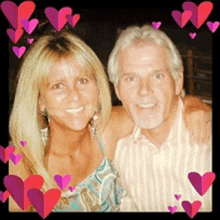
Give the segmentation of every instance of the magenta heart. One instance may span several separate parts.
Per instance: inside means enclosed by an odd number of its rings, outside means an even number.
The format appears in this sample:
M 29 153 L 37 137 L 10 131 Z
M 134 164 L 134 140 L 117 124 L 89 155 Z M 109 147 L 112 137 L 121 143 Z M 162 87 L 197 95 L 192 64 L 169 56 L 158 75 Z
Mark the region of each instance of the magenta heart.
M 53 7 L 49 7 L 45 9 L 45 14 L 48 19 L 54 28 L 58 31 L 60 31 L 64 26 L 67 22 L 67 18 L 65 17 L 69 14 L 70 16 L 72 13 L 72 9 L 68 7 L 63 7 L 65 8 L 60 9 L 60 11 L 58 11 L 54 8 Z
M 67 15 L 66 16 L 67 20 L 69 24 L 73 27 L 75 26 L 80 18 L 80 15 L 78 14 L 76 14 L 73 16 L 69 14 Z
M 193 172 L 192 172 L 188 174 L 188 177 L 191 183 L 197 192 L 202 196 L 205 194 L 212 184 L 216 177 L 216 175 L 212 172 L 208 172 L 206 173 L 201 177 L 199 173 Z
M 23 19 L 22 18 L 21 23 L 28 34 L 31 34 L 34 30 L 38 24 L 39 23 L 38 19 L 33 19 L 30 21 L 27 20 L 27 19 Z
M 60 175 L 56 175 L 55 174 L 54 179 L 59 187 L 60 187 L 61 190 L 64 190 L 67 186 L 71 180 L 71 175 L 68 174 L 63 177 Z
M 34 40 L 34 38 L 28 38 L 27 40 L 29 44 L 32 44 Z
M 8 199 L 9 195 L 10 195 L 8 191 L 2 192 L 1 190 L 0 193 L 0 199 L 3 203 Z
M 213 9 L 213 3 L 211 2 L 203 2 L 197 7 L 198 6 L 194 3 L 189 1 L 185 1 L 182 6 L 185 12 L 186 11 L 191 11 L 192 13 L 192 15 L 190 19 L 193 24 L 197 29 L 201 27 L 201 26 L 205 21 Z
M 17 43 L 18 41 L 21 37 L 23 33 L 23 29 L 19 29 L 15 30 L 11 28 L 10 28 L 6 30 L 6 32 L 11 40 L 12 40 L 13 43 Z
M 182 204 L 182 206 L 183 208 L 190 218 L 192 218 L 196 215 L 200 208 L 202 204 L 200 201 L 194 201 L 191 205 L 191 203 L 187 201 L 183 201 Z
M 19 177 L 15 175 L 8 175 L 4 177 L 4 184 L 10 194 L 19 207 L 23 210 L 27 209 L 30 204 L 30 202 L 27 196 L 27 191 L 30 189 L 35 188 L 39 189 L 42 187 L 43 183 L 43 177 L 39 175 L 32 175 L 30 176 L 24 181 Z
M 0 158 L 4 163 L 8 162 L 9 158 L 9 154 L 14 152 L 15 150 L 15 146 L 11 145 L 10 145 L 6 148 L 5 148 L 1 146 L 0 147 Z
M 35 8 L 35 6 L 34 2 L 30 1 L 25 1 L 21 3 L 17 8 L 17 6 L 14 2 L 10 1 L 3 1 L 1 4 L 1 8 L 4 14 L 8 20 L 14 28 L 15 29 L 20 29 L 22 28 L 21 21 L 22 19 L 26 19 L 28 20 L 32 14 Z
M 20 143 L 24 148 L 26 146 L 27 142 L 28 141 L 20 141 Z
M 16 46 L 12 46 L 14 47 L 12 48 L 15 54 L 18 58 L 21 58 L 26 50 L 26 47 L 25 46 L 21 46 L 20 48 Z
M 178 11 L 172 11 L 172 13 L 171 14 L 174 19 L 178 25 L 182 28 L 184 27 L 189 20 L 192 15 L 192 12 L 190 11 L 185 11 L 182 13 L 181 13 Z
M 22 158 L 22 154 L 20 153 L 16 155 L 14 153 L 10 153 L 9 156 L 9 157 L 14 164 L 17 165 L 19 163 Z
M 194 32 L 190 32 L 189 35 L 193 40 L 195 38 L 197 34 Z
M 168 210 L 173 214 L 176 212 L 177 208 L 177 206 L 171 207 L 173 206 L 168 206 Z
M 207 22 L 207 25 L 211 32 L 214 33 L 217 29 L 218 28 L 220 23 L 218 21 L 214 22 L 209 22 L 211 21 Z
M 181 195 L 179 195 L 175 194 L 175 199 L 176 197 L 177 201 L 181 198 Z
M 69 189 L 72 193 L 74 191 L 76 187 L 74 186 L 70 186 Z
M 156 30 L 160 28 L 158 27 L 160 27 L 162 23 L 160 22 L 154 22 L 156 21 L 152 22 L 152 25 Z
M 27 191 L 27 195 L 31 203 L 42 218 L 46 218 L 50 213 L 55 206 L 58 201 L 59 200 L 61 195 L 61 191 L 58 189 L 52 189 L 48 190 L 44 195 L 39 189 L 30 189 Z

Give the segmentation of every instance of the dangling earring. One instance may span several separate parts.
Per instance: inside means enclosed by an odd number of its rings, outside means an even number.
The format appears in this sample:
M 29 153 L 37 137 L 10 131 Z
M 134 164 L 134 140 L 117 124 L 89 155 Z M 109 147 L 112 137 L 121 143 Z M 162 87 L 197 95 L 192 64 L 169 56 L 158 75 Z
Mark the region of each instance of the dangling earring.
M 93 126 L 91 128 L 94 135 L 96 135 L 97 128 L 97 124 L 98 118 L 97 110 L 96 110 L 93 116 L 91 124 Z
M 46 119 L 47 123 L 46 122 L 47 126 L 45 128 L 41 129 L 41 138 L 43 145 L 46 145 L 48 139 L 49 133 L 49 124 L 50 120 L 46 111 L 45 112 L 45 108 L 43 111 L 41 111 L 42 118 L 43 116 L 45 121 Z

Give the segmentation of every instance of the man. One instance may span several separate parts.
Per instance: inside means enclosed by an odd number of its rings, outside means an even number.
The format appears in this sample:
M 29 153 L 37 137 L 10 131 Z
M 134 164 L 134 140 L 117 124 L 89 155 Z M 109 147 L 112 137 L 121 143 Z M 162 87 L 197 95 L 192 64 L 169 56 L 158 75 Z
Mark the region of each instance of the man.
M 181 204 L 182 201 L 186 200 L 192 203 L 197 200 L 202 201 L 201 211 L 211 211 L 211 188 L 201 197 L 193 187 L 188 178 L 189 172 L 198 172 L 201 176 L 205 173 L 212 170 L 211 161 L 211 141 L 206 144 L 201 144 L 190 141 L 190 135 L 184 122 L 183 117 L 184 106 L 181 97 L 183 86 L 183 67 L 181 58 L 175 46 L 162 30 L 156 30 L 152 27 L 147 25 L 142 27 L 129 27 L 120 35 L 112 52 L 109 59 L 108 68 L 110 79 L 114 84 L 116 93 L 121 101 L 126 112 L 136 125 L 132 133 L 126 137 L 119 140 L 115 152 L 114 163 L 121 175 L 121 181 L 133 198 L 133 199 L 139 211 L 168 211 L 168 206 L 178 206 L 177 211 L 183 211 Z M 181 199 L 178 202 L 174 194 L 181 195 Z M 206 120 L 204 124 L 212 122 L 210 120 Z M 126 204 L 122 205 L 122 207 L 126 207 Z

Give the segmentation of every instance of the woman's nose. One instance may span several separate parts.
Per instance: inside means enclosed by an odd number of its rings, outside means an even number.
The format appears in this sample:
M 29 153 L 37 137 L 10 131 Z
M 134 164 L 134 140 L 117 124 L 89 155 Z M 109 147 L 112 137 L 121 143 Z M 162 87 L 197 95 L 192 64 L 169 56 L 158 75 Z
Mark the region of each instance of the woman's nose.
M 75 102 L 79 101 L 79 99 L 80 95 L 79 90 L 76 85 L 74 85 L 70 88 L 69 89 L 68 94 L 69 100 L 71 100 Z

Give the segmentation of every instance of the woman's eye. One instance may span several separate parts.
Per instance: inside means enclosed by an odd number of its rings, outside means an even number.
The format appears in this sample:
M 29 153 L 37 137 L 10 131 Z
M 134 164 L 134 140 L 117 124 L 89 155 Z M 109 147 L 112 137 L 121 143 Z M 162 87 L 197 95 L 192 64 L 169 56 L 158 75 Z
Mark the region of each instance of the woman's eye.
M 88 79 L 84 78 L 80 78 L 82 79 L 79 79 L 79 84 L 84 84 L 88 83 Z
M 52 87 L 52 89 L 63 89 L 64 87 L 64 85 L 60 83 L 56 83 L 58 84 L 54 84 Z

